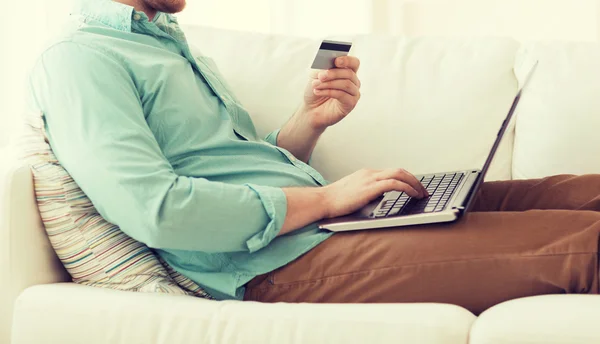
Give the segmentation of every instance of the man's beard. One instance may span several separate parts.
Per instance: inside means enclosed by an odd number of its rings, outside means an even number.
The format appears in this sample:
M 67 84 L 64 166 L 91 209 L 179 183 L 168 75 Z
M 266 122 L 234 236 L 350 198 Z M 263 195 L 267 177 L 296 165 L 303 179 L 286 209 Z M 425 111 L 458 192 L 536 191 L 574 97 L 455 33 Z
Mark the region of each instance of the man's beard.
M 169 13 L 171 14 L 181 12 L 185 8 L 186 4 L 186 0 L 142 0 L 147 6 L 156 10 L 160 12 Z

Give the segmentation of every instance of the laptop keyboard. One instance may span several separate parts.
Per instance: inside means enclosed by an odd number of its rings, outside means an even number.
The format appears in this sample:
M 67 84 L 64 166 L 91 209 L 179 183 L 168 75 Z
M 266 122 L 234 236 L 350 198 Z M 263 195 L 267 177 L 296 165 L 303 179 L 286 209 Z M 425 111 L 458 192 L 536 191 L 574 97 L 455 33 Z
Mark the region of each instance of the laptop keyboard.
M 412 198 L 403 192 L 398 192 L 394 191 L 386 193 L 383 200 L 374 211 L 371 217 L 376 218 L 382 218 L 391 216 L 410 215 L 439 212 L 444 210 L 459 184 L 464 177 L 464 173 L 450 173 L 446 174 L 424 176 L 420 178 L 421 183 L 425 186 L 431 196 L 420 200 Z

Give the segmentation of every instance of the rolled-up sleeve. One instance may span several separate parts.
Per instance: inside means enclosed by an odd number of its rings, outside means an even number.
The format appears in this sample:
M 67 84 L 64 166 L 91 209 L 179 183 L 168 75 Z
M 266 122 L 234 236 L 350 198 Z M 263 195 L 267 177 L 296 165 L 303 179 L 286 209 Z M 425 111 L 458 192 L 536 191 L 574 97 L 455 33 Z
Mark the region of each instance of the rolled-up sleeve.
M 146 121 L 135 83 L 124 67 L 116 60 L 100 51 L 72 42 L 64 42 L 46 51 L 35 66 L 30 79 L 31 94 L 36 106 L 44 113 L 51 146 L 61 163 L 91 200 L 104 218 L 117 225 L 129 236 L 154 248 L 216 252 L 254 252 L 266 246 L 279 234 L 286 215 L 287 201 L 284 192 L 279 188 L 251 185 L 233 185 L 178 175 L 164 155 Z
M 277 146 L 277 142 L 278 136 L 281 130 L 282 129 L 278 129 L 270 133 L 265 137 L 265 141 L 268 143 L 269 143 L 274 146 Z
M 247 241 L 248 250 L 252 253 L 257 251 L 267 246 L 279 234 L 284 222 L 287 210 L 287 206 L 286 197 L 282 189 L 247 184 L 259 197 L 271 221 L 264 230 L 257 234 Z

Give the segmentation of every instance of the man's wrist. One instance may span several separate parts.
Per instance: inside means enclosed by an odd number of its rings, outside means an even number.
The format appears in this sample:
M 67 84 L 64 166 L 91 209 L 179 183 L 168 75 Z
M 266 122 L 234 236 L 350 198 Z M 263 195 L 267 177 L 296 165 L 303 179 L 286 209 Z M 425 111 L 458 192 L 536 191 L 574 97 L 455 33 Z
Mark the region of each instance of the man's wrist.
M 300 125 L 304 126 L 315 133 L 315 134 L 320 135 L 327 129 L 327 126 L 319 125 L 310 120 L 321 117 L 321 114 L 319 114 L 319 110 L 315 109 L 308 109 L 305 104 L 299 109 L 294 117 L 298 118 L 302 122 Z
M 286 138 L 290 138 L 294 137 L 296 139 L 301 138 L 305 142 L 316 142 L 325 131 L 327 128 L 319 128 L 312 125 L 308 119 L 309 114 L 300 110 L 294 114 L 290 120 L 280 131 L 276 141 L 277 145 L 280 146 L 282 142 L 286 141 Z
M 313 188 L 284 188 L 282 189 L 286 196 L 288 206 L 285 221 L 279 234 L 281 236 L 308 225 L 329 217 L 330 213 L 330 209 L 327 200 L 327 189 L 315 187 Z
M 276 145 L 289 151 L 297 158 L 302 161 L 308 163 L 315 147 L 320 137 L 326 129 L 313 126 L 309 117 L 315 115 L 306 112 L 306 107 L 302 106 L 290 119 L 286 125 L 281 130 L 277 138 Z
M 322 206 L 318 207 L 321 209 L 320 215 L 322 219 L 327 219 L 331 217 L 331 203 L 329 197 L 329 190 L 328 186 L 324 186 L 324 187 L 317 188 L 317 197 L 318 201 L 317 202 Z

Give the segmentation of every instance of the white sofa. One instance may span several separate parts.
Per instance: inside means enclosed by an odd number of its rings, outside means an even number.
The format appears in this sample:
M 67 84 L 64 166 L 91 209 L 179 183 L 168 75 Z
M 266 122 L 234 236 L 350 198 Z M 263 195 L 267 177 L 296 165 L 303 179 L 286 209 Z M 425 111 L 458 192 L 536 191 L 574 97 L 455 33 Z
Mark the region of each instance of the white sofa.
M 355 36 L 353 53 L 362 59 L 363 100 L 352 115 L 325 133 L 312 162 L 331 181 L 362 167 L 403 167 L 418 173 L 469 168 L 481 166 L 522 79 L 531 63 L 538 58 L 541 64 L 519 107 L 516 124 L 506 137 L 488 179 L 532 178 L 561 173 L 600 173 L 600 47 L 584 43 L 538 42 L 519 43 L 509 38 L 452 39 Z M 269 304 L 208 301 L 186 297 L 118 292 L 74 285 L 48 244 L 37 210 L 29 168 L 6 151 L 1 158 L 0 188 L 0 343 L 331 343 L 495 343 L 600 343 L 600 296 L 580 295 L 542 296 L 511 301 L 492 308 L 478 317 L 457 306 L 440 304 L 343 305 Z M 310 64 L 319 43 L 315 40 L 234 32 L 188 26 L 188 39 L 205 53 L 214 58 L 236 93 L 252 114 L 260 132 L 265 133 L 283 124 L 299 104 Z

